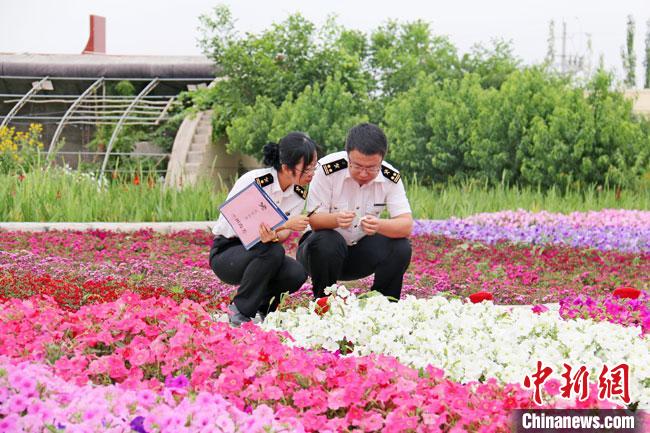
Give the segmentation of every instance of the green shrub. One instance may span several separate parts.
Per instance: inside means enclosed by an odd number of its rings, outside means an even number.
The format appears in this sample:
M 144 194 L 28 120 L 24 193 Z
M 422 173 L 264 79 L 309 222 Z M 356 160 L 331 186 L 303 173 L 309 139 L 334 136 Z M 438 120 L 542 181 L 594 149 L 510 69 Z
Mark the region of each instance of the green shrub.
M 227 79 L 218 81 L 214 87 L 194 94 L 198 103 L 213 108 L 215 117 L 214 130 L 216 135 L 223 135 L 236 117 L 250 114 L 245 107 L 254 105 L 259 97 L 267 97 L 276 106 L 280 106 L 288 96 L 300 94 L 306 86 L 325 83 L 327 77 L 337 75 L 351 93 L 364 93 L 368 91 L 371 78 L 362 66 L 363 53 L 366 49 L 365 37 L 362 33 L 345 30 L 331 19 L 320 29 L 299 14 L 293 15 L 258 35 L 248 34 L 241 36 L 235 31 L 232 17 L 227 7 L 218 5 L 212 15 L 203 15 L 201 19 L 203 36 L 200 41 L 203 50 L 220 68 L 222 73 Z
M 331 19 L 320 28 L 296 14 L 258 34 L 238 35 L 228 7 L 218 6 L 213 15 L 202 16 L 203 34 L 202 47 L 221 69 L 225 78 L 210 88 L 190 93 L 187 97 L 199 109 L 213 109 L 214 138 L 227 137 L 229 150 L 260 156 L 262 146 L 294 130 L 306 131 L 329 152 L 342 149 L 347 128 L 359 122 L 368 121 L 384 126 L 390 142 L 388 158 L 407 173 L 416 174 L 424 183 L 473 181 L 547 189 L 591 185 L 634 186 L 650 172 L 650 125 L 632 114 L 631 105 L 614 86 L 610 75 L 600 71 L 585 85 L 577 85 L 571 77 L 559 77 L 543 67 L 521 67 L 509 43 L 497 39 L 489 46 L 477 45 L 460 57 L 448 38 L 434 35 L 428 23 L 421 21 L 402 23 L 390 21 L 367 34 L 341 27 Z
M 633 186 L 648 169 L 650 144 L 646 126 L 633 116 L 630 103 L 619 93 L 611 90 L 611 78 L 603 72 L 597 73 L 585 88 L 575 87 L 567 80 L 556 77 L 539 68 L 529 68 L 510 74 L 499 89 L 483 87 L 479 75 L 466 75 L 460 80 L 438 81 L 423 74 L 413 88 L 392 100 L 386 108 L 385 125 L 392 147 L 389 155 L 400 167 L 416 172 L 423 181 L 447 181 L 461 179 L 485 180 L 494 185 L 501 183 L 547 188 L 596 184 L 605 185 Z
M 256 104 L 252 107 L 245 108 L 244 114 L 234 120 L 232 126 L 227 128 L 228 144 L 230 150 L 261 156 L 261 150 L 264 144 L 270 141 L 276 142 L 290 131 L 305 131 L 321 146 L 323 151 L 327 153 L 342 150 L 348 129 L 358 123 L 368 121 L 368 116 L 364 114 L 367 102 L 346 91 L 346 87 L 338 77 L 327 79 L 322 89 L 319 85 L 309 86 L 294 99 L 289 96 L 279 108 L 276 108 L 268 97 L 258 97 Z

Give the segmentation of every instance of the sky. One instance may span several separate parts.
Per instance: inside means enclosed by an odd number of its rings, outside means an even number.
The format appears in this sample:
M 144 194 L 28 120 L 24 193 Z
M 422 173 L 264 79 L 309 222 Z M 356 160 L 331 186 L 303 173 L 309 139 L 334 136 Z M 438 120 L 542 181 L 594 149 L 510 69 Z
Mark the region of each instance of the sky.
M 637 86 L 642 84 L 647 23 L 650 18 L 650 2 L 646 0 L 518 0 L 418 0 L 376 0 L 372 1 L 336 0 L 321 1 L 267 0 L 181 0 L 0 0 L 0 53 L 81 53 L 88 39 L 89 14 L 106 16 L 107 36 L 107 54 L 199 55 L 201 51 L 197 43 L 200 14 L 210 13 L 218 3 L 230 6 L 238 31 L 257 33 L 297 11 L 316 24 L 322 24 L 330 14 L 337 15 L 337 22 L 347 27 L 369 32 L 390 19 L 409 21 L 420 19 L 429 22 L 434 33 L 447 36 L 462 54 L 478 43 L 489 44 L 492 39 L 499 38 L 512 42 L 514 54 L 526 64 L 541 62 L 546 54 L 550 20 L 555 20 L 556 54 L 561 52 L 562 22 L 567 23 L 566 55 L 581 55 L 596 68 L 601 55 L 606 67 L 622 78 L 621 48 L 625 45 L 627 16 L 632 15 L 636 23 L 635 50 L 637 57 Z M 591 35 L 592 55 L 588 58 L 587 35 Z

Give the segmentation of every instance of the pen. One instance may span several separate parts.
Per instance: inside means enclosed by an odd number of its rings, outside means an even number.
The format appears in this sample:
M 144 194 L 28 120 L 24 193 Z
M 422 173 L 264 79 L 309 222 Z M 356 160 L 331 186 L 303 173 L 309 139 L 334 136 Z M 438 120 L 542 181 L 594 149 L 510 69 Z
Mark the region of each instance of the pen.
M 320 205 L 317 205 L 312 211 L 308 212 L 307 217 L 311 217 L 320 207 Z

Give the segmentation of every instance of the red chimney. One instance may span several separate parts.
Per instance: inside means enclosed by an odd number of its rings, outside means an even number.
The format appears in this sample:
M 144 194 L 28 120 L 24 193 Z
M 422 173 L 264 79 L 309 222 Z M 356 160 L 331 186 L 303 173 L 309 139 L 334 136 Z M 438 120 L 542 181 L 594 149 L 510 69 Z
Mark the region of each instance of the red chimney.
M 106 19 L 107 18 L 95 15 L 90 15 L 90 35 L 86 46 L 82 53 L 83 54 L 106 54 Z

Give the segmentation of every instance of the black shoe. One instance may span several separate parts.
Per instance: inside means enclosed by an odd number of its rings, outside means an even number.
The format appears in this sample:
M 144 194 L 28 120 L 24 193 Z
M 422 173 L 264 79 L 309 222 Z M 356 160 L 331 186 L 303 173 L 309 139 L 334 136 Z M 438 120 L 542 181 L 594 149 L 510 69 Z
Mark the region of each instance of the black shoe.
M 228 308 L 231 314 L 229 314 L 229 321 L 232 326 L 237 327 L 241 326 L 242 323 L 250 322 L 252 319 L 240 312 L 234 303 L 230 304 Z

